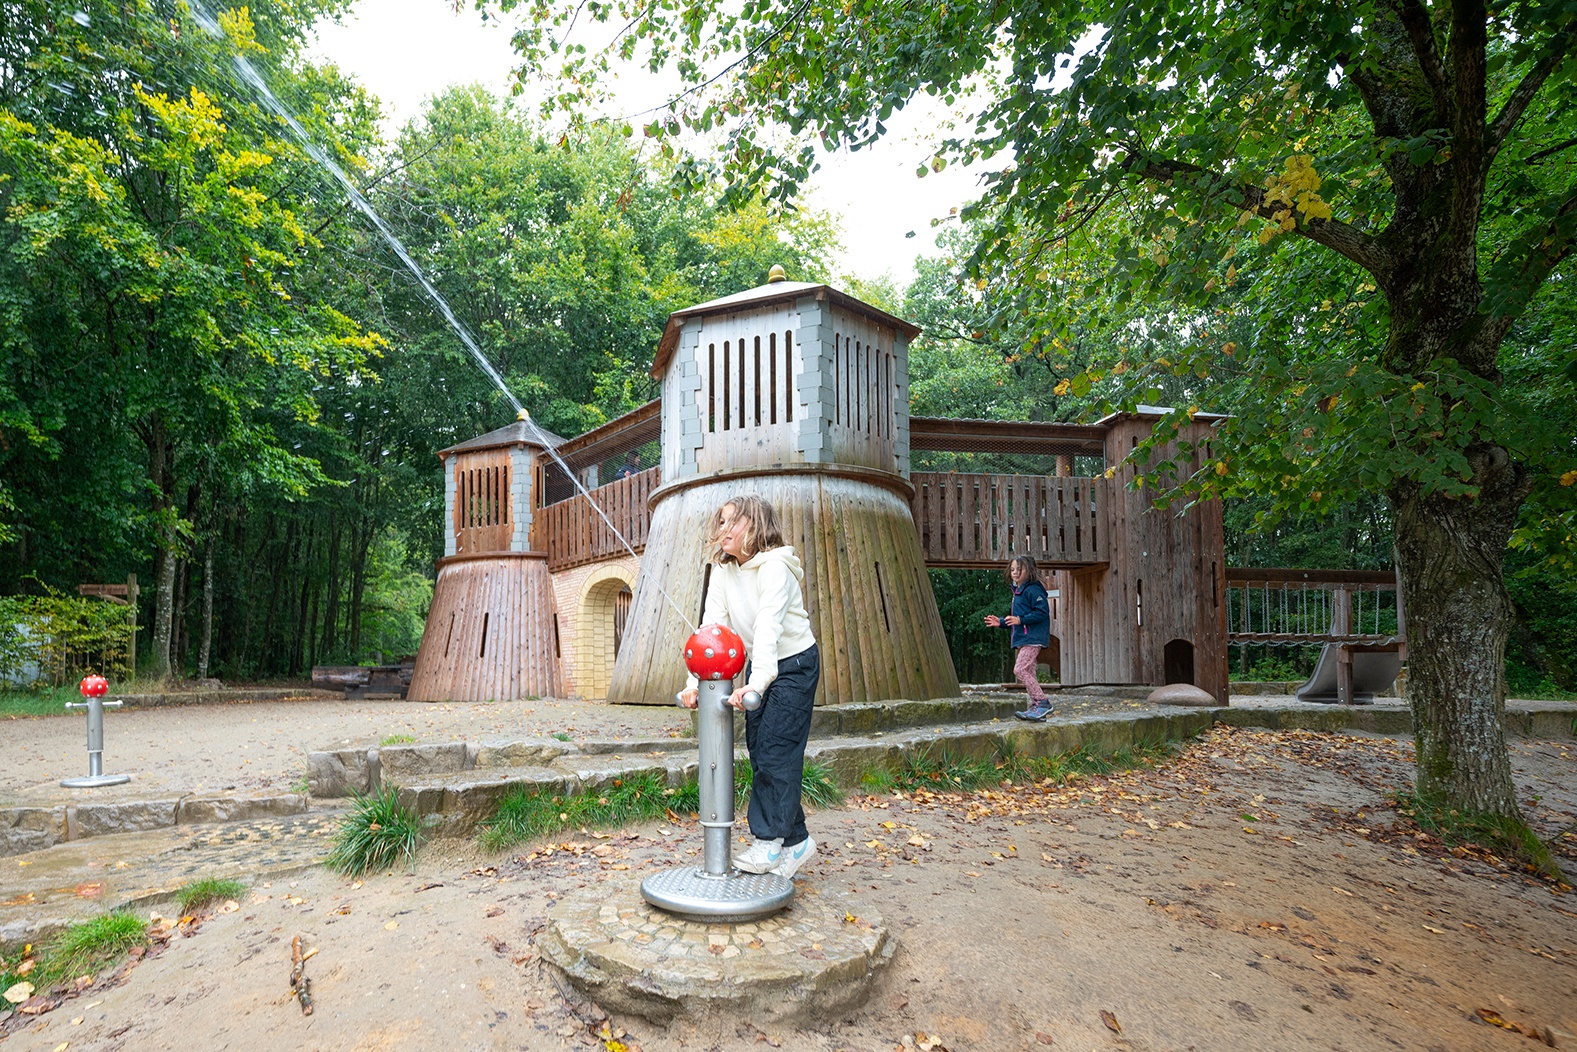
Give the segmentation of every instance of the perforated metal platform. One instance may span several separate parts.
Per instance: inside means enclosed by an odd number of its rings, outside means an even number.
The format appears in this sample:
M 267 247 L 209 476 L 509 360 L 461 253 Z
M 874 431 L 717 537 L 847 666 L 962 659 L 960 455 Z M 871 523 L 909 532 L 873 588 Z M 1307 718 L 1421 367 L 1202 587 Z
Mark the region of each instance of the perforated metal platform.
M 781 910 L 795 896 L 792 880 L 773 874 L 751 874 L 732 869 L 727 876 L 711 876 L 696 866 L 682 866 L 656 873 L 642 880 L 641 890 L 643 898 L 654 906 L 683 917 L 708 921 L 743 921 L 763 917 Z

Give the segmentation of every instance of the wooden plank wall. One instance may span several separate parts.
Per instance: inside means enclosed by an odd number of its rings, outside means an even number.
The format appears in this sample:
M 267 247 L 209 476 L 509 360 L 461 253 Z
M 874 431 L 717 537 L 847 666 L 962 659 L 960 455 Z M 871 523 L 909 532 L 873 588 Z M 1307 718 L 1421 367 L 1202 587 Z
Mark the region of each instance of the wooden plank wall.
M 895 352 L 896 333 L 866 318 L 836 311 L 833 318 L 833 344 L 830 350 L 823 348 L 824 366 L 830 370 L 832 395 L 824 411 L 823 431 L 827 438 L 832 460 L 841 464 L 852 464 L 890 471 L 896 470 L 896 436 L 897 404 L 902 395 Z
M 795 386 L 803 369 L 798 342 L 798 313 L 781 307 L 705 318 L 696 353 L 701 388 L 696 392 L 703 440 L 697 452 L 697 471 L 703 473 L 799 459 L 798 393 Z
M 582 494 L 537 510 L 533 518 L 532 549 L 547 552 L 550 569 L 555 572 L 618 555 L 628 554 L 624 544 L 592 506 L 592 498 L 639 554 L 645 549 L 650 523 L 647 498 L 661 483 L 661 468 L 655 467 L 623 479 L 618 479 L 591 491 L 591 497 Z
M 440 561 L 434 595 L 407 698 L 418 701 L 485 701 L 561 695 L 563 687 L 553 626 L 553 604 L 546 558 L 533 553 L 501 553 L 488 557 L 453 557 Z
M 1043 476 L 913 472 L 910 479 L 915 489 L 911 507 L 923 554 L 930 566 L 976 568 L 997 566 L 1020 554 L 1028 554 L 1045 565 L 1079 566 L 1106 563 L 1109 544 L 1105 531 L 1105 505 L 1112 491 L 1112 481 L 1102 478 L 1067 478 Z
M 465 554 L 509 550 L 514 527 L 510 496 L 511 472 L 510 451 L 507 447 L 454 454 L 456 491 L 452 527 L 455 533 L 457 554 Z
M 750 488 L 774 504 L 786 537 L 804 561 L 807 610 L 822 653 L 822 676 L 817 704 L 955 696 L 959 686 L 907 503 L 891 490 L 851 479 L 786 473 L 749 479 Z M 739 480 L 690 487 L 658 503 L 627 630 L 608 693 L 611 701 L 668 704 L 685 679 L 678 655 L 690 629 L 656 588 L 659 583 L 690 618 L 699 618 L 706 569 L 703 539 L 718 505 L 741 488 Z

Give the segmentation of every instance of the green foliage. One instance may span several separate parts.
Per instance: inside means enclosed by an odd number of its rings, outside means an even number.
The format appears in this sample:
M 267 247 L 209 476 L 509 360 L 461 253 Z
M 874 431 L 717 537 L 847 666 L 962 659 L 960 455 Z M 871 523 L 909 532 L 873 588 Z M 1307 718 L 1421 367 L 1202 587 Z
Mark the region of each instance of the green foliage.
M 240 880 L 229 878 L 204 877 L 196 880 L 180 889 L 177 898 L 183 914 L 193 914 L 211 905 L 229 900 L 237 900 L 246 892 L 246 885 Z
M 325 865 L 347 876 L 358 877 L 374 871 L 392 868 L 403 859 L 414 871 L 414 856 L 422 835 L 421 822 L 412 810 L 400 803 L 397 787 L 386 786 L 375 794 L 357 795 L 351 812 L 341 822 Z
M 1403 791 L 1395 794 L 1395 805 L 1398 813 L 1413 820 L 1420 828 L 1437 837 L 1448 846 L 1475 845 L 1497 855 L 1517 860 L 1546 880 L 1559 884 L 1565 879 L 1550 845 L 1541 840 L 1521 817 L 1459 811 L 1425 799 L 1412 792 Z
M 95 975 L 112 964 L 130 949 L 147 941 L 147 924 L 140 919 L 126 912 L 113 912 L 71 926 L 30 955 L 24 952 L 15 962 L 0 968 L 0 991 L 22 981 L 31 982 L 38 991 L 83 975 Z M 17 975 L 16 968 L 31 956 L 36 965 L 25 975 Z
M 380 746 L 385 746 L 415 743 L 417 739 L 414 736 L 406 734 L 395 734 L 384 738 L 379 742 Z
M 504 798 L 493 817 L 483 823 L 479 842 L 489 850 L 500 850 L 572 829 L 606 829 L 659 819 L 668 814 L 685 815 L 697 813 L 700 804 L 698 784 L 692 779 L 677 787 L 669 787 L 661 774 L 649 772 L 618 779 L 599 790 L 561 795 L 535 789 L 518 789 Z M 812 762 L 805 765 L 802 788 L 803 801 L 813 807 L 834 807 L 844 799 L 827 766 Z M 736 808 L 744 809 L 753 777 L 748 759 L 738 757 L 734 769 Z
M 620 779 L 599 790 L 560 795 L 537 789 L 517 789 L 503 799 L 493 817 L 481 824 L 480 843 L 489 850 L 501 850 L 570 829 L 605 829 L 659 818 L 672 809 L 675 813 L 693 813 L 700 806 L 694 781 L 678 788 L 668 787 L 662 774 L 647 772 Z
M 1157 766 L 1175 753 L 1178 742 L 1155 742 L 1122 747 L 1107 754 L 1084 747 L 1047 757 L 1025 757 L 1005 749 L 993 758 L 985 759 L 960 755 L 945 747 L 928 747 L 906 754 L 898 770 L 878 766 L 862 773 L 861 784 L 868 792 L 969 792 L 1003 783 L 1048 782 L 1055 785 L 1073 782 L 1088 776 Z
M 0 687 L 10 680 L 20 681 L 27 666 L 35 666 L 40 684 L 59 688 L 76 682 L 84 673 L 93 672 L 117 679 L 127 677 L 130 628 L 127 609 L 99 599 L 61 595 L 51 590 L 40 596 L 0 596 Z
M 1011 607 L 1011 589 L 1004 572 L 988 570 L 955 570 L 933 569 L 928 572 L 955 668 L 962 682 L 1004 682 L 1013 663 L 1009 632 L 985 626 L 983 618 L 988 614 L 1003 614 Z

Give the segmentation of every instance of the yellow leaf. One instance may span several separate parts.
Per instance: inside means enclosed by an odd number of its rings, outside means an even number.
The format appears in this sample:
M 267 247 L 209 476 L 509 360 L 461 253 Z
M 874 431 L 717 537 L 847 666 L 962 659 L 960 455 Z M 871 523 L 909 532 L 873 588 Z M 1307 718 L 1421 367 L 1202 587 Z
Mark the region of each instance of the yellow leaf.
M 398 922 L 391 920 L 384 925 L 384 929 L 391 931 L 396 930 L 399 926 Z
M 33 995 L 34 987 L 32 983 L 24 981 L 16 984 L 5 990 L 3 995 L 5 1000 L 13 1004 L 20 1004 L 28 1000 Z

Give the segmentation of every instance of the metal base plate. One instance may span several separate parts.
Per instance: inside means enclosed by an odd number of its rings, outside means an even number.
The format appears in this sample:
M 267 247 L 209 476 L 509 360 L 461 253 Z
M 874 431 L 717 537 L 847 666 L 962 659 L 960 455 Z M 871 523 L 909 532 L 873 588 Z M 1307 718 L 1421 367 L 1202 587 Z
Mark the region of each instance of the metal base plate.
M 122 774 L 118 775 L 93 775 L 64 779 L 59 784 L 64 787 L 73 788 L 95 788 L 128 783 L 131 779 L 131 775 Z
M 794 886 L 791 880 L 775 874 L 751 874 L 732 869 L 727 876 L 711 876 L 696 866 L 684 866 L 665 870 L 647 877 L 641 884 L 642 897 L 651 905 L 686 918 L 704 921 L 744 921 L 756 919 L 776 912 L 787 906 L 794 896 Z

